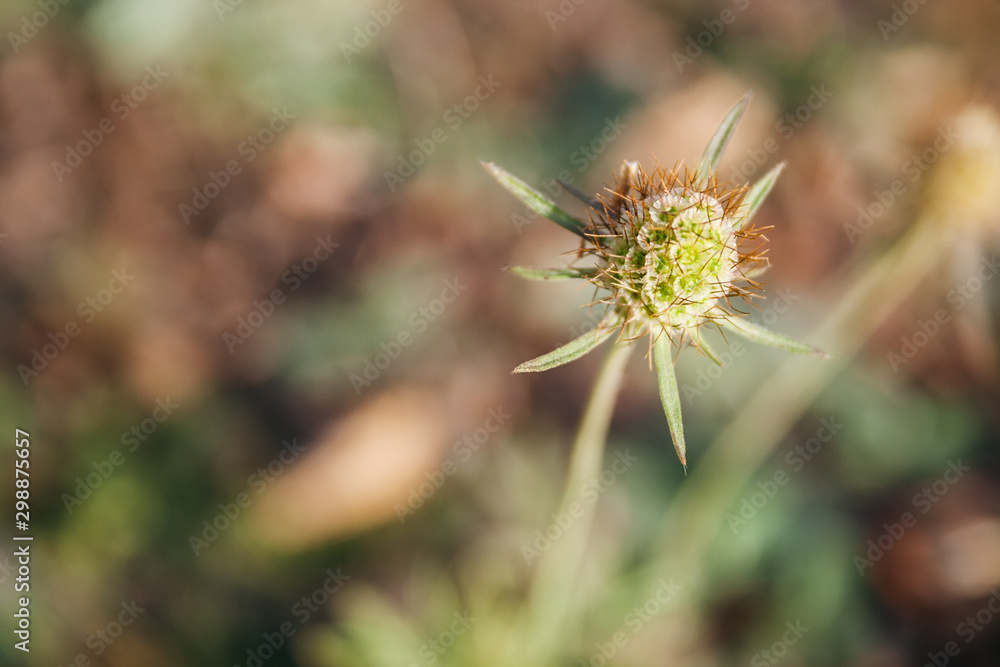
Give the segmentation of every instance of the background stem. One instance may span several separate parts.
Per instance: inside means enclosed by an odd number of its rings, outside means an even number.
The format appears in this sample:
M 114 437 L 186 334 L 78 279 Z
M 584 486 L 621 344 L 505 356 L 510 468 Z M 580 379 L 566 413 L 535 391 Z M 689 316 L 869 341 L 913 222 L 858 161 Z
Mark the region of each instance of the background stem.
M 697 606 L 704 587 L 705 561 L 725 522 L 725 512 L 730 511 L 762 465 L 820 393 L 846 367 L 865 342 L 947 253 L 936 221 L 925 217 L 889 252 L 852 282 L 829 314 L 807 339 L 830 353 L 832 358 L 826 361 L 796 356 L 787 357 L 750 397 L 737 414 L 706 451 L 666 513 L 661 526 L 658 553 L 664 554 L 639 574 L 643 591 L 653 586 L 659 577 L 672 575 L 683 581 L 688 613 Z
M 526 616 L 530 664 L 545 665 L 564 645 L 562 640 L 579 616 L 571 611 L 594 515 L 596 503 L 583 497 L 581 492 L 586 484 L 599 477 L 610 423 L 624 371 L 632 348 L 632 342 L 623 340 L 615 343 L 602 365 L 594 385 L 573 446 L 566 487 L 556 517 L 571 517 L 569 524 L 541 556 L 531 586 L 528 612 Z

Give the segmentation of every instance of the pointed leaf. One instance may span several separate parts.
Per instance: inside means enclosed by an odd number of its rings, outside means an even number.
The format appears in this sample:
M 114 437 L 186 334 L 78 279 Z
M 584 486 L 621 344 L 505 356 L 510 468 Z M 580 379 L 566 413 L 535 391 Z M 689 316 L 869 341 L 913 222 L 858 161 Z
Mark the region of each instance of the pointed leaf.
M 810 345 L 795 340 L 782 334 L 777 333 L 743 318 L 720 320 L 720 326 L 724 329 L 744 337 L 754 342 L 796 353 L 813 355 L 825 358 L 829 358 L 828 354 Z
M 686 470 L 686 446 L 684 437 L 679 393 L 673 365 L 671 340 L 664 331 L 657 339 L 654 345 L 654 356 L 658 379 L 661 400 L 668 423 L 675 450 Z
M 585 223 L 562 210 L 551 201 L 519 179 L 494 164 L 483 162 L 482 164 L 501 185 L 532 210 L 570 231 L 586 239 L 583 229 L 587 227 Z
M 544 371 L 564 364 L 577 359 L 594 349 L 614 333 L 617 329 L 618 321 L 606 322 L 551 352 L 521 364 L 512 372 L 517 373 Z
M 764 263 L 757 266 L 755 266 L 743 272 L 742 274 L 744 279 L 754 279 L 761 276 L 769 270 L 770 264 Z
M 713 350 L 698 328 L 693 328 L 688 330 L 688 333 L 694 342 L 696 348 L 707 356 L 715 363 L 721 367 L 725 365 L 720 359 L 716 352 Z
M 698 166 L 699 183 L 704 185 L 716 170 L 723 154 L 735 130 L 751 99 L 751 94 L 747 93 L 729 112 L 725 117 L 706 147 Z
M 783 162 L 772 169 L 755 183 L 747 193 L 744 199 L 737 219 L 741 221 L 739 223 L 740 229 L 750 221 L 762 204 L 772 189 L 777 179 L 784 169 L 787 163 Z
M 567 182 L 560 179 L 556 179 L 559 184 L 572 195 L 591 208 L 599 212 L 603 212 L 605 207 L 601 202 Z
M 555 280 L 562 280 L 580 278 L 588 278 L 597 274 L 597 268 L 576 269 L 578 268 L 545 269 L 517 266 L 511 266 L 506 268 L 513 273 L 525 279 L 540 281 Z

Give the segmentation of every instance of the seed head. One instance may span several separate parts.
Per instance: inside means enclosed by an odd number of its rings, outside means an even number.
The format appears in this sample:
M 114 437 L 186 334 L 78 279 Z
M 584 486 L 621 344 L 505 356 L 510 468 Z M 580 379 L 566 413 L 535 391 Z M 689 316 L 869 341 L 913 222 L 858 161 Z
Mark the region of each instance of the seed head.
M 616 313 L 624 328 L 636 333 L 651 331 L 655 337 L 665 333 L 678 344 L 692 339 L 692 333 L 702 324 L 734 316 L 732 310 L 725 307 L 733 296 L 749 299 L 759 287 L 744 271 L 767 266 L 760 246 L 746 247 L 761 234 L 747 225 L 742 210 L 747 188 L 720 184 L 715 178 L 705 179 L 679 165 L 670 170 L 659 166 L 648 174 L 636 163 L 625 162 L 609 197 L 604 198 L 586 233 L 589 242 L 586 251 L 597 256 L 598 272 L 589 280 L 609 294 L 603 301 Z
M 677 454 L 686 467 L 686 451 L 672 350 L 690 343 L 721 365 L 700 330 L 709 322 L 726 332 L 793 352 L 827 356 L 818 349 L 756 325 L 732 304 L 734 298 L 748 301 L 762 289 L 753 279 L 766 268 L 761 232 L 749 223 L 774 185 L 785 164 L 779 164 L 752 186 L 736 186 L 719 182 L 716 167 L 748 103 L 748 95 L 729 112 L 713 136 L 696 168 L 689 169 L 680 164 L 669 170 L 658 165 L 649 175 L 635 162 L 625 162 L 613 185 L 595 199 L 564 183 L 564 187 L 590 207 L 589 223 L 570 215 L 530 187 L 494 164 L 483 164 L 505 188 L 538 213 L 582 237 L 581 254 L 595 256 L 595 266 L 584 268 L 542 269 L 511 267 L 520 276 L 537 280 L 584 278 L 596 286 L 607 309 L 600 326 L 550 353 L 519 365 L 515 372 L 543 371 L 581 357 L 618 331 L 620 340 L 632 340 L 648 333 L 658 377 L 661 398 Z

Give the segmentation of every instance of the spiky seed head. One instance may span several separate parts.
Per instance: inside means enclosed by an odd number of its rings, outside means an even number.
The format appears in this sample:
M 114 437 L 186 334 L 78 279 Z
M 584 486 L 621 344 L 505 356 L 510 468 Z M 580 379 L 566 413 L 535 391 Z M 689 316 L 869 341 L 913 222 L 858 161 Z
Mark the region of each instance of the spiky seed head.
M 746 188 L 727 186 L 678 166 L 670 170 L 658 167 L 649 175 L 634 163 L 626 163 L 610 196 L 605 198 L 602 212 L 587 231 L 592 243 L 591 252 L 599 256 L 599 271 L 590 280 L 611 293 L 606 301 L 625 321 L 659 336 L 662 330 L 680 343 L 689 331 L 707 322 L 734 316 L 719 303 L 735 296 L 748 297 L 756 287 L 743 273 L 743 267 L 764 261 L 758 247 L 747 251 L 744 241 L 761 235 L 752 228 L 744 228 L 741 210 Z
M 676 452 L 686 467 L 686 450 L 672 350 L 673 344 L 693 343 L 716 363 L 722 364 L 697 329 L 710 321 L 728 332 L 786 351 L 826 357 L 824 352 L 744 319 L 731 302 L 731 297 L 751 298 L 760 287 L 751 276 L 767 265 L 760 246 L 747 249 L 748 242 L 762 235 L 749 224 L 786 165 L 779 163 L 750 187 L 736 187 L 720 183 L 716 174 L 719 161 L 750 99 L 746 96 L 730 110 L 710 140 L 695 171 L 678 166 L 669 171 L 659 166 L 648 176 L 636 162 L 625 162 L 613 188 L 597 200 L 571 187 L 566 188 L 592 209 L 590 225 L 568 214 L 537 191 L 494 164 L 483 163 L 500 184 L 531 209 L 584 239 L 582 250 L 598 257 L 595 268 L 539 269 L 513 267 L 517 274 L 533 279 L 585 278 L 609 294 L 600 300 L 609 310 L 600 326 L 549 353 L 519 365 L 514 372 L 540 372 L 578 359 L 608 339 L 617 327 L 627 340 L 649 332 L 661 398 Z

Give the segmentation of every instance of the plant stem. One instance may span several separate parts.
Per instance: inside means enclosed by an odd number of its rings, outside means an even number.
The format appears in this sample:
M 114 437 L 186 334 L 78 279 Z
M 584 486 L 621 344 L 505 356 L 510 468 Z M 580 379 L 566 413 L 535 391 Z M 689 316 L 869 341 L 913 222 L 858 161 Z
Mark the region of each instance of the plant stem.
M 567 482 L 557 516 L 571 517 L 569 525 L 541 556 L 531 586 L 526 617 L 530 665 L 545 665 L 552 659 L 573 620 L 571 607 L 583 563 L 596 503 L 582 497 L 583 485 L 598 478 L 601 472 L 607 435 L 624 371 L 632 348 L 632 341 L 621 340 L 616 342 L 603 363 L 595 382 L 573 446 Z
M 821 391 L 845 368 L 879 326 L 937 265 L 948 253 L 934 220 L 923 218 L 880 261 L 856 278 L 821 324 L 808 338 L 832 354 L 830 360 L 824 362 L 800 357 L 788 357 L 756 390 L 741 410 L 712 443 L 666 513 L 661 527 L 659 552 L 664 555 L 644 569 L 637 578 L 647 588 L 666 573 L 684 578 L 687 613 L 698 607 L 698 598 L 704 591 L 704 564 L 712 545 L 725 525 L 725 513 L 731 509 L 769 456 Z

